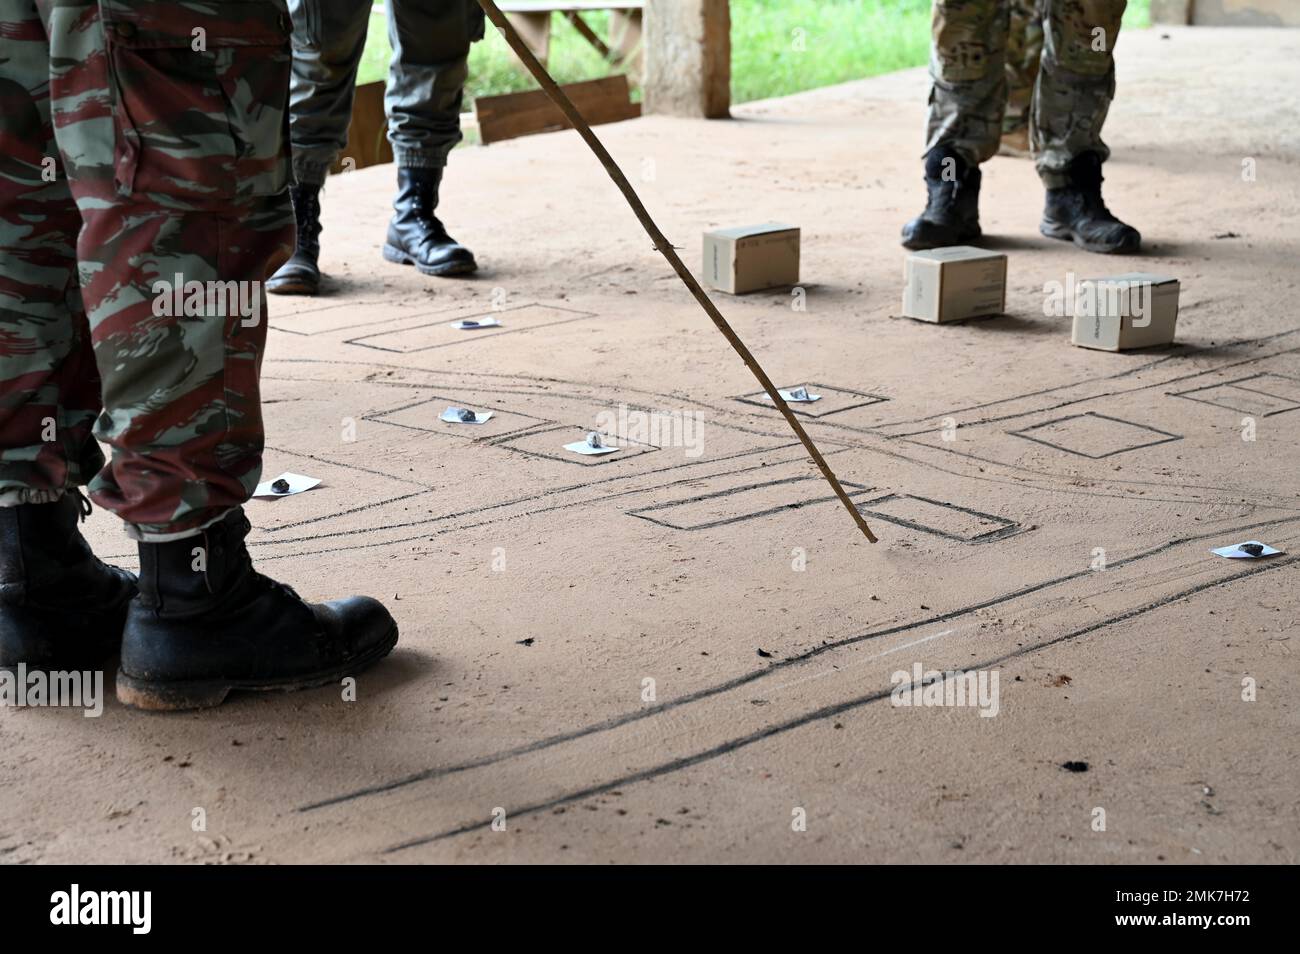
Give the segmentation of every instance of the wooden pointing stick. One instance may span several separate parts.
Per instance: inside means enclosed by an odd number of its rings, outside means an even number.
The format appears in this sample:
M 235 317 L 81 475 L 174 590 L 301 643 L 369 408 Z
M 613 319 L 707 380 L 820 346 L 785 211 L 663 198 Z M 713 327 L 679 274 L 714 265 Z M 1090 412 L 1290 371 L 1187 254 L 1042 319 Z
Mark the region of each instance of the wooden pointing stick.
M 488 19 L 500 30 L 507 42 L 545 92 L 591 149 L 622 194 L 654 244 L 755 377 L 789 424 L 859 528 L 870 542 L 876 543 L 876 538 L 821 454 L 769 377 L 714 304 L 653 221 L 624 174 L 565 93 L 543 67 L 493 0 L 478 0 Z

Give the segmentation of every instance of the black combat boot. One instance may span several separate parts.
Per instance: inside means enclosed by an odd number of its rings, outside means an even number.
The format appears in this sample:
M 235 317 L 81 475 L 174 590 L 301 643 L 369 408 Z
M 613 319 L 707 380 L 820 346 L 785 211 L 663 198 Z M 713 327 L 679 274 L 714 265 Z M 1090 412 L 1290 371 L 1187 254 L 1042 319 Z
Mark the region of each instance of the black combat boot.
M 319 237 L 322 230 L 320 219 L 320 185 L 294 185 L 290 190 L 295 217 L 297 234 L 295 251 L 288 261 L 277 270 L 266 283 L 267 292 L 286 295 L 316 295 L 319 291 L 321 276 L 318 265 L 319 249 Z
M 399 264 L 413 264 L 423 275 L 448 276 L 472 273 L 477 267 L 473 254 L 448 235 L 442 223 L 434 214 L 438 201 L 438 191 L 442 173 L 441 168 L 398 168 L 398 192 L 394 202 L 395 214 L 389 224 L 386 242 L 382 250 L 384 259 Z
M 136 591 L 135 578 L 128 572 L 98 561 L 79 531 L 78 522 L 91 512 L 88 500 L 73 489 L 54 502 L 0 508 L 0 668 L 14 669 L 19 665 L 49 671 L 83 671 L 95 669 L 118 649 L 129 604 Z
M 1131 254 L 1139 251 L 1141 242 L 1140 232 L 1112 216 L 1103 201 L 1101 193 L 1101 158 L 1096 152 L 1088 151 L 1076 157 L 1065 171 L 1070 183 L 1063 188 L 1047 189 L 1045 209 L 1040 229 L 1044 236 L 1072 242 L 1086 251 L 1107 254 Z
M 981 171 L 948 147 L 938 146 L 926 153 L 925 178 L 928 194 L 927 204 L 923 213 L 906 224 L 902 231 L 902 244 L 909 249 L 917 250 L 965 244 L 981 237 L 978 206 Z
M 322 604 L 307 604 L 290 588 L 255 571 L 244 541 L 250 526 L 242 510 L 237 508 L 198 535 L 163 543 L 140 543 L 140 590 L 128 613 L 116 686 L 119 702 L 138 709 L 171 710 L 218 706 L 231 690 L 293 690 L 329 684 L 354 674 L 389 653 L 397 641 L 397 625 L 383 605 L 369 597 L 351 597 Z

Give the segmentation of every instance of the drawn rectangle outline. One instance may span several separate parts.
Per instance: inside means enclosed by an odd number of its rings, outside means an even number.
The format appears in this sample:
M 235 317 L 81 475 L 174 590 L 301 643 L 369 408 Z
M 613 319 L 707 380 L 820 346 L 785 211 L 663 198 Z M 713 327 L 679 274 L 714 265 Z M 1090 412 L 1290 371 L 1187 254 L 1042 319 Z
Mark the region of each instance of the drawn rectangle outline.
M 964 544 L 981 544 L 999 540 L 1017 533 L 1021 525 L 1009 519 L 914 494 L 890 494 L 858 504 L 858 509 L 866 516 L 874 517 L 887 522 Z M 1002 525 L 974 536 L 965 536 L 944 531 L 877 510 L 865 509 L 891 500 L 915 500 L 935 506 L 956 511 Z
M 390 331 L 379 332 L 345 340 L 343 343 L 395 354 L 413 354 L 445 347 L 460 345 L 504 334 L 526 332 L 559 325 L 597 316 L 596 312 L 587 312 L 539 302 L 531 302 L 511 308 L 465 315 L 453 320 L 463 320 L 481 317 L 494 317 L 501 314 L 533 307 L 541 307 L 570 313 L 574 316 L 523 328 L 502 327 L 489 330 L 468 331 L 464 340 L 453 340 L 410 349 L 387 348 L 379 345 L 367 343 L 367 339 L 416 331 L 440 325 L 447 321 L 448 312 L 430 313 L 442 316 L 427 323 Z
M 646 515 L 651 512 L 673 508 L 757 489 L 805 481 L 821 481 L 822 477 L 815 475 L 798 475 L 790 477 L 744 485 L 675 501 L 670 501 L 630 510 L 627 514 L 668 528 L 690 532 L 709 529 L 820 503 L 838 500 L 834 494 L 770 508 L 759 511 L 693 525 L 681 525 Z M 869 493 L 873 488 L 841 480 L 842 487 L 854 490 L 861 494 Z
M 571 458 L 529 450 L 513 445 L 513 441 L 542 434 L 574 429 L 588 434 L 592 429 L 573 424 L 556 424 L 556 426 L 527 428 L 487 439 L 482 443 L 504 447 L 509 450 L 537 459 L 552 460 L 568 464 L 586 467 L 598 466 L 610 463 L 629 460 L 659 451 L 663 449 L 657 446 L 614 435 L 600 434 L 617 441 L 620 447 L 635 445 L 646 449 L 631 455 L 606 454 L 590 459 L 579 459 L 580 455 L 575 455 Z
M 791 409 L 795 413 L 808 418 L 823 418 L 855 409 L 889 401 L 888 397 L 847 388 L 810 381 L 802 385 L 814 390 L 818 389 L 853 395 L 870 399 L 848 405 L 834 410 L 817 413 L 801 409 L 801 404 L 787 401 Z M 775 403 L 770 400 L 763 400 L 760 396 L 766 396 L 766 392 L 762 390 L 732 397 L 731 400 L 776 411 Z M 778 390 L 789 390 L 791 387 L 779 387 Z M 816 402 L 809 406 L 816 407 Z
M 1016 431 L 1009 431 L 1005 433 L 1070 454 L 1088 459 L 1098 460 L 1118 454 L 1180 440 L 1184 437 L 1155 428 L 1092 411 L 1088 411 L 1047 421 Z M 1053 443 L 1041 438 L 1029 436 L 1026 432 L 1084 417 L 1092 417 L 1117 423 L 1162 435 L 1162 439 L 1128 447 L 1124 447 L 1099 455 L 1089 454 Z
M 446 401 L 455 406 L 458 399 L 442 395 L 434 394 L 417 401 L 388 409 L 376 414 L 361 416 L 363 420 L 454 438 L 465 437 L 472 441 L 486 441 L 513 436 L 540 426 L 559 423 L 551 419 L 537 417 L 507 408 L 483 408 L 499 414 L 525 418 L 531 422 L 510 430 L 479 437 L 470 437 L 468 433 L 462 434 L 454 433 L 444 428 L 423 428 L 386 419 L 385 415 L 406 411 L 425 403 Z M 435 416 L 434 421 L 447 424 Z
M 1246 377 L 1204 386 L 1180 392 L 1169 392 L 1169 396 L 1178 397 L 1216 407 L 1227 409 L 1239 413 L 1251 414 L 1256 413 L 1246 409 L 1234 407 L 1230 405 L 1191 396 L 1200 392 L 1229 387 L 1239 390 L 1257 394 L 1290 404 L 1291 406 L 1258 415 L 1265 417 L 1272 416 L 1300 408 L 1300 401 L 1254 388 L 1243 387 L 1241 382 L 1252 381 L 1265 377 L 1272 377 L 1300 384 L 1300 380 L 1274 372 L 1260 372 Z

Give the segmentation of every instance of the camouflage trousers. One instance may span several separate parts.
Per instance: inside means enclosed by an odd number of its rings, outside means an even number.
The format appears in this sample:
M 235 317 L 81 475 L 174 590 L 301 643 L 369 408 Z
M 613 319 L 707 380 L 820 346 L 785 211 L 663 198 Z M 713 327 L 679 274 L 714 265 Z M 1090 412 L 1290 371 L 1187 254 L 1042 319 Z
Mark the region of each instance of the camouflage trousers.
M 476 0 L 386 0 L 388 37 L 393 52 L 385 94 L 388 135 L 398 167 L 443 167 L 449 153 L 461 141 L 460 116 L 471 42 L 484 36 L 484 16 Z M 364 48 L 373 0 L 288 0 L 293 20 L 293 74 L 291 104 L 291 133 L 294 172 L 297 182 L 320 185 L 346 143 L 356 77 Z
M 1036 82 L 1043 48 L 1043 27 L 1037 11 L 1037 0 L 1010 0 L 1010 15 L 1006 57 L 1007 101 L 1002 130 L 1004 135 L 1029 126 L 1033 90 Z
M 1110 154 L 1100 135 L 1115 89 L 1113 54 L 1127 0 L 1037 0 L 1043 32 L 1043 49 L 1032 98 L 1030 140 L 1039 175 L 1049 189 L 1066 184 L 1064 169 L 1079 154 L 1094 150 L 1104 159 Z M 945 144 L 973 163 L 986 160 L 997 153 L 1008 95 L 1006 65 L 1010 23 L 1010 0 L 934 0 L 930 71 L 932 80 L 926 150 Z
M 198 0 L 0 0 L 0 505 L 47 501 L 88 482 L 92 499 L 119 515 L 136 538 L 161 540 L 190 535 L 248 498 L 260 475 L 263 444 L 258 375 L 266 334 L 263 280 L 291 251 L 294 235 L 288 185 L 287 103 L 290 65 L 290 24 L 284 1 L 222 2 Z M 97 439 L 112 451 L 107 464 Z

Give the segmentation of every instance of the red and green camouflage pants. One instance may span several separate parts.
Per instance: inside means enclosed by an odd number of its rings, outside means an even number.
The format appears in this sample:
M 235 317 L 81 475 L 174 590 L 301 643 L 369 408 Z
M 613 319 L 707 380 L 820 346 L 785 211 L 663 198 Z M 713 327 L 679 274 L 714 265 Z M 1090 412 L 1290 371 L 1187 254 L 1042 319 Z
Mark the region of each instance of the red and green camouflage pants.
M 294 225 L 286 190 L 290 169 L 286 131 L 291 25 L 282 0 L 0 0 L 0 505 L 47 501 L 88 482 L 92 499 L 121 517 L 134 537 L 156 540 L 189 535 L 247 499 L 260 476 L 263 440 L 258 373 L 267 331 L 263 281 L 291 252 Z M 97 440 L 111 449 L 107 464 Z
M 1100 135 L 1115 89 L 1113 54 L 1127 0 L 1037 0 L 1043 32 L 1043 47 L 1031 108 L 1030 137 L 1038 173 L 1049 189 L 1067 184 L 1064 171 L 1076 156 L 1092 150 L 1104 159 L 1110 154 Z M 946 144 L 973 163 L 982 162 L 997 154 L 1008 93 L 1006 70 L 1011 0 L 934 0 L 930 71 L 932 82 L 925 151 Z

